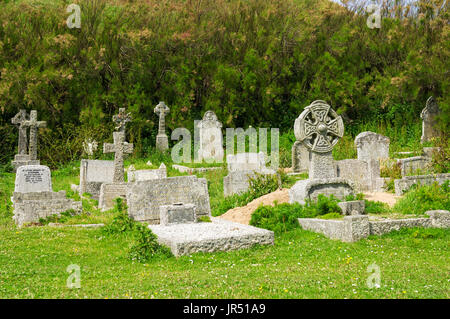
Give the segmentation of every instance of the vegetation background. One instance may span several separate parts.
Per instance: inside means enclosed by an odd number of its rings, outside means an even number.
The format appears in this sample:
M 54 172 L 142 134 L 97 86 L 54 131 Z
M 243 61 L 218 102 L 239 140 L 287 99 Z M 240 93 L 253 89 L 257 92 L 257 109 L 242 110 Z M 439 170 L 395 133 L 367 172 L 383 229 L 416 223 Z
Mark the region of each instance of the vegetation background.
M 167 119 L 168 131 L 181 126 L 193 129 L 193 119 L 200 119 L 206 110 L 213 110 L 226 127 L 279 127 L 284 133 L 292 129 L 294 119 L 315 99 L 325 99 L 345 118 L 347 134 L 354 136 L 364 128 L 396 128 L 389 133 L 416 138 L 420 129 L 420 113 L 431 94 L 437 99 L 442 109 L 441 128 L 448 133 L 450 112 L 449 77 L 450 34 L 448 0 L 382 1 L 381 28 L 370 29 L 367 25 L 366 1 L 343 1 L 344 7 L 327 0 L 157 0 L 64 0 L 7 0 L 0 3 L 0 164 L 8 164 L 16 151 L 18 130 L 10 123 L 11 118 L 22 108 L 38 110 L 38 119 L 47 121 L 48 127 L 41 131 L 40 159 L 53 168 L 82 156 L 82 142 L 87 138 L 94 138 L 100 143 L 111 139 L 112 115 L 125 106 L 135 119 L 128 126 L 128 140 L 135 143 L 135 156 L 145 156 L 154 146 L 158 118 L 153 112 L 154 105 L 163 100 L 172 109 Z M 69 15 L 65 10 L 72 2 L 81 6 L 81 29 L 69 29 L 65 23 Z

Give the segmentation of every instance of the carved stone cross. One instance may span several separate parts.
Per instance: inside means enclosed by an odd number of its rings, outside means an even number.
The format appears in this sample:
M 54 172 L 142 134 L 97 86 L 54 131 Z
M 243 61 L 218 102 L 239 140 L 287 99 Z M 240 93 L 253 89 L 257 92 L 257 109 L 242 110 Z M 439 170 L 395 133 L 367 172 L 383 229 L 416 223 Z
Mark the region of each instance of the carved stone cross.
M 103 153 L 115 153 L 114 166 L 115 167 L 114 172 L 113 182 L 118 183 L 124 182 L 124 154 L 128 154 L 132 153 L 133 149 L 133 144 L 125 142 L 125 134 L 122 132 L 114 132 L 113 134 L 114 140 L 114 144 L 106 143 L 103 144 Z
M 38 129 L 46 127 L 47 124 L 46 121 L 37 121 L 37 111 L 33 109 L 30 113 L 30 119 L 26 121 L 25 121 L 23 125 L 30 128 L 30 132 L 29 149 L 30 160 L 37 160 L 38 135 Z
M 127 113 L 125 112 L 125 108 L 120 108 L 118 114 L 113 116 L 113 122 L 117 124 L 116 125 L 115 129 L 121 132 L 126 133 L 126 123 L 130 122 L 132 120 L 131 113 Z
M 27 110 L 21 109 L 11 120 L 12 124 L 16 125 L 19 129 L 18 150 L 18 154 L 24 155 L 27 154 L 28 150 L 27 131 L 27 127 L 24 125 L 25 121 L 29 120 L 29 116 L 26 111 Z
M 158 150 L 164 151 L 168 149 L 168 138 L 165 132 L 165 118 L 167 114 L 168 114 L 170 110 L 166 105 L 164 102 L 161 102 L 155 107 L 154 111 L 159 117 L 159 123 L 158 132 L 156 140 L 156 146 Z

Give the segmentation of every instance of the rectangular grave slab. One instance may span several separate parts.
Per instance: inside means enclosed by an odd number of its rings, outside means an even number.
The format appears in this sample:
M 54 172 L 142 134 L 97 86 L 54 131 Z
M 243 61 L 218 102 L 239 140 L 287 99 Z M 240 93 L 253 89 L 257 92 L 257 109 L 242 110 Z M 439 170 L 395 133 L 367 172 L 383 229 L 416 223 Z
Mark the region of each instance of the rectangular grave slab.
M 27 166 L 22 166 L 17 169 L 16 177 L 15 182 L 15 192 L 21 193 L 36 192 L 41 192 L 52 191 L 52 186 L 50 169 L 46 166 L 38 165 L 25 165 Z
M 169 247 L 175 256 L 189 255 L 193 253 L 202 252 L 211 253 L 209 252 L 238 250 L 250 248 L 255 245 L 273 245 L 274 241 L 274 233 L 271 231 L 220 219 L 221 218 L 211 218 L 212 222 L 204 222 L 188 224 L 176 224 L 167 226 L 157 225 L 149 225 L 149 227 L 158 238 L 159 243 Z
M 85 193 L 91 194 L 94 199 L 98 199 L 100 194 L 100 188 L 103 183 L 112 183 L 114 175 L 114 161 L 102 160 L 92 160 L 82 159 L 80 167 L 80 181 L 79 194 L 81 195 Z
M 202 216 L 210 216 L 211 213 L 207 183 L 206 179 L 193 176 L 180 176 L 154 180 L 129 183 L 126 195 L 129 216 L 138 221 L 145 221 L 151 224 L 160 224 L 160 206 L 165 205 L 171 205 L 175 203 L 192 204 L 196 205 L 196 211 L 197 217 Z
M 191 204 L 185 204 L 179 203 L 181 204 L 166 205 L 160 206 L 160 224 L 166 226 L 173 224 L 178 224 L 195 223 L 196 221 L 195 205 Z

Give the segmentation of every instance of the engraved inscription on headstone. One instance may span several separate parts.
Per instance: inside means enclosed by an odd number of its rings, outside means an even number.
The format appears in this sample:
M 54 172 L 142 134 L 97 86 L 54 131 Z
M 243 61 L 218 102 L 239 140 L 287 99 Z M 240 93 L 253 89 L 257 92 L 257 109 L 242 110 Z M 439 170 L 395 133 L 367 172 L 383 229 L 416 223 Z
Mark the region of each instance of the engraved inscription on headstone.
M 47 166 L 35 165 L 26 165 L 18 168 L 16 176 L 15 188 L 15 192 L 25 193 L 32 192 L 43 192 L 52 191 L 51 176 L 50 170 Z

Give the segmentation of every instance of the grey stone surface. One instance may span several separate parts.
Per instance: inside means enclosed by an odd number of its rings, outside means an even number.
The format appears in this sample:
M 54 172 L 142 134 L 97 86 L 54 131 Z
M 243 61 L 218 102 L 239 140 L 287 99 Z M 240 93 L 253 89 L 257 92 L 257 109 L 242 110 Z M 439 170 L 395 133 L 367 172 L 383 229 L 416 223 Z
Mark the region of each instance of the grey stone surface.
M 105 183 L 101 184 L 99 200 L 99 210 L 104 211 L 114 208 L 116 198 L 123 198 L 125 205 L 127 202 L 127 183 Z
M 432 227 L 432 219 L 428 218 L 412 218 L 408 219 L 391 220 L 375 221 L 369 221 L 370 227 L 370 235 L 382 235 L 390 232 L 394 230 L 398 230 L 402 228 L 421 227 Z
M 157 179 L 166 178 L 167 176 L 167 169 L 163 162 L 158 169 L 140 170 L 134 170 L 130 168 L 128 169 L 127 174 L 128 178 L 128 182 L 145 181 Z
M 256 174 L 251 170 L 245 171 L 237 171 L 229 172 L 229 174 L 223 178 L 224 192 L 225 197 L 235 194 L 240 194 L 248 191 L 249 187 L 249 182 L 250 178 L 254 178 Z
M 30 131 L 29 150 L 30 161 L 31 160 L 37 160 L 38 138 L 38 129 L 41 128 L 45 128 L 48 124 L 44 121 L 37 121 L 37 111 L 33 109 L 30 113 L 30 119 L 24 122 L 22 125 L 26 127 L 29 127 Z
M 337 198 L 343 200 L 346 196 L 350 195 L 354 195 L 354 186 L 352 182 L 348 180 L 341 178 L 335 178 L 331 179 L 299 180 L 289 191 L 290 204 L 291 203 L 297 202 L 301 204 L 305 204 L 308 199 L 313 201 L 317 200 L 318 195 L 321 194 L 328 196 L 332 195 Z
M 215 162 L 222 163 L 224 159 L 223 137 L 222 132 L 222 123 L 218 119 L 216 115 L 213 111 L 207 111 L 204 115 L 202 120 L 198 123 L 199 135 L 198 161 Z
M 195 173 L 202 173 L 210 171 L 219 170 L 223 168 L 221 167 L 200 167 L 192 168 L 181 165 L 174 164 L 173 163 L 172 168 L 178 170 L 179 172 L 192 174 Z
M 395 195 L 399 196 L 410 189 L 413 185 L 417 184 L 424 185 L 430 185 L 437 181 L 441 186 L 445 181 L 450 180 L 450 173 L 445 173 L 447 174 L 424 175 L 406 176 L 401 179 L 397 179 L 394 181 L 395 191 Z
M 240 153 L 233 155 L 227 155 L 227 167 L 229 172 L 238 171 L 247 171 L 251 170 L 260 172 L 266 169 L 265 154 L 262 152 L 258 153 Z
M 100 188 L 103 183 L 112 183 L 114 179 L 114 162 L 105 160 L 92 160 L 82 159 L 80 166 L 80 179 L 79 192 L 80 196 L 86 193 L 91 194 L 94 199 L 98 199 L 100 194 Z
M 19 130 L 18 147 L 18 153 L 16 154 L 23 155 L 28 154 L 27 128 L 24 124 L 25 122 L 29 120 L 29 116 L 26 111 L 25 109 L 21 109 L 11 120 L 11 123 L 17 126 Z
M 388 137 L 372 132 L 368 131 L 358 134 L 355 138 L 355 145 L 357 149 L 357 159 L 360 160 L 367 161 L 372 159 L 376 160 L 385 159 L 389 158 L 389 150 L 390 140 Z
M 432 96 L 426 101 L 426 107 L 422 110 L 421 114 L 422 122 L 422 132 L 421 141 L 422 143 L 430 141 L 434 138 L 438 137 L 440 133 L 436 125 L 437 123 L 437 117 L 441 111 L 438 104 Z
M 363 215 L 365 210 L 365 201 L 363 200 L 357 200 L 355 201 L 347 201 L 339 202 L 338 205 L 341 209 L 343 214 L 346 215 Z
M 176 224 L 167 226 L 157 225 L 150 225 L 149 228 L 155 233 L 160 243 L 169 247 L 175 256 L 189 255 L 194 253 L 201 252 L 209 253 L 219 251 L 229 251 L 249 248 L 255 245 L 273 245 L 274 241 L 274 233 L 267 230 L 223 220 L 219 218 L 211 218 L 212 222 L 204 222 L 188 224 Z
M 420 156 L 414 156 L 416 157 L 411 157 L 397 160 L 398 166 L 399 164 L 401 168 L 401 172 L 402 176 L 406 176 L 408 174 L 413 174 L 419 170 L 424 170 L 428 168 L 430 164 L 430 160 L 428 157 Z
M 292 147 L 292 169 L 294 173 L 307 172 L 309 172 L 310 163 L 311 159 L 311 152 L 306 148 L 302 142 L 296 141 L 295 141 Z
M 16 174 L 15 185 L 15 192 L 21 193 L 38 192 L 52 192 L 52 187 L 51 174 L 50 170 L 47 166 L 37 165 L 28 165 L 19 167 Z
M 103 153 L 115 153 L 114 164 L 114 174 L 113 181 L 116 183 L 124 183 L 124 165 L 123 163 L 124 159 L 124 155 L 132 153 L 133 149 L 133 144 L 128 144 L 130 143 L 125 142 L 125 136 L 124 132 L 114 132 L 113 134 L 114 140 L 114 144 L 104 143 L 103 146 Z
M 313 180 L 314 179 L 318 179 L 337 178 L 337 171 L 335 162 L 332 156 L 332 152 L 322 153 L 312 152 L 311 159 L 309 174 L 309 179 Z
M 450 212 L 446 210 L 432 210 L 430 211 L 424 212 L 431 217 L 433 227 L 442 228 L 450 228 Z
M 380 178 L 380 162 L 377 160 L 370 160 L 364 161 L 356 159 L 345 159 L 347 160 L 336 161 L 337 177 L 344 178 L 352 181 L 355 186 L 355 190 L 360 192 L 371 191 L 378 192 L 383 190 L 384 182 L 384 178 Z
M 211 213 L 207 183 L 206 179 L 193 176 L 180 176 L 161 179 L 131 183 L 128 186 L 127 193 L 128 215 L 138 221 L 145 221 L 151 224 L 160 224 L 160 206 L 165 205 L 171 205 L 175 203 L 192 204 L 196 205 L 196 212 L 197 216 L 210 216 Z
M 161 151 L 165 151 L 169 148 L 168 143 L 168 137 L 165 132 L 165 119 L 166 115 L 170 112 L 170 110 L 166 105 L 164 102 L 159 102 L 159 104 L 155 107 L 154 112 L 159 116 L 159 120 L 158 133 L 156 139 L 156 148 Z
M 179 203 L 181 204 L 164 205 L 160 206 L 160 225 L 166 226 L 174 224 L 179 224 L 194 223 L 197 221 L 196 214 L 195 209 L 196 211 L 196 206 L 192 204 L 187 204 Z

